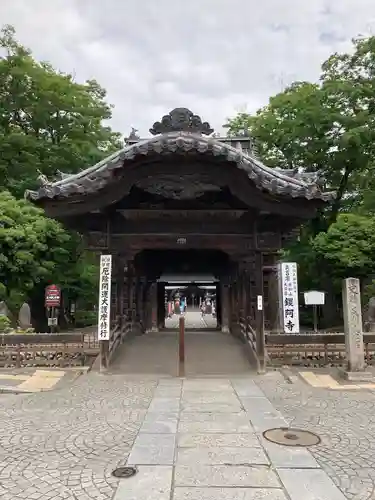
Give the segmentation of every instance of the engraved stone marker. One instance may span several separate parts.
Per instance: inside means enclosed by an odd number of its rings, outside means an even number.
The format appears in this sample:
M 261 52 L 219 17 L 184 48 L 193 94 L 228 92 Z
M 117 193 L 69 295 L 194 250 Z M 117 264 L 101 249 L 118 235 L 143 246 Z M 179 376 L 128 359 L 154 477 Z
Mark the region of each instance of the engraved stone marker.
M 26 329 L 31 328 L 31 312 L 29 304 L 25 303 L 23 303 L 20 309 L 18 317 L 19 325 L 21 329 Z
M 3 315 L 11 319 L 11 313 L 5 301 L 0 301 L 0 315 Z
M 360 283 L 358 279 L 354 278 L 348 278 L 343 281 L 343 301 L 344 325 L 348 371 L 353 372 L 364 371 L 365 368 L 362 320 L 360 290 Z

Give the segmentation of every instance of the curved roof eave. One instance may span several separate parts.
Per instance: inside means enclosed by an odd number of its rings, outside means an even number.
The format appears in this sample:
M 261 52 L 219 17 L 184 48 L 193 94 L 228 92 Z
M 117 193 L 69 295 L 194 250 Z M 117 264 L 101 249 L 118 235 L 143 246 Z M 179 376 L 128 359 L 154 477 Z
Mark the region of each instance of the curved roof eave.
M 266 166 L 257 159 L 231 146 L 212 137 L 205 137 L 201 135 L 183 132 L 173 132 L 149 138 L 127 146 L 94 165 L 76 174 L 68 175 L 62 179 L 55 182 L 50 182 L 45 179 L 42 186 L 36 191 L 25 191 L 25 197 L 34 201 L 45 199 L 64 198 L 77 194 L 90 194 L 100 190 L 110 181 L 110 172 L 124 167 L 128 161 L 150 154 L 162 154 L 185 153 L 194 151 L 198 154 L 209 154 L 215 157 L 223 157 L 228 161 L 236 163 L 238 168 L 244 170 L 257 187 L 273 194 L 295 198 L 313 199 L 328 202 L 334 198 L 334 192 L 322 192 L 318 185 L 313 180 L 311 174 L 298 174 L 294 172 L 271 168 Z

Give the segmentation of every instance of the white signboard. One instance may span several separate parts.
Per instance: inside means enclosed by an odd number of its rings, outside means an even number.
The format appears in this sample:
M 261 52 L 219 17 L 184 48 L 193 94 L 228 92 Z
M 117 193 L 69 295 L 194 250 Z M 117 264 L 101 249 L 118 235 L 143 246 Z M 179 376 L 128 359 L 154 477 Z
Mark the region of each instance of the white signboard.
M 110 340 L 110 318 L 111 296 L 111 284 L 112 262 L 112 255 L 101 255 L 100 262 L 100 276 L 99 297 L 98 320 L 98 341 Z
M 304 292 L 304 295 L 305 305 L 324 305 L 325 301 L 325 292 L 317 291 L 311 290 L 313 291 Z
M 258 295 L 257 298 L 257 310 L 261 311 L 262 309 L 263 311 L 263 297 L 262 295 Z
M 285 333 L 295 334 L 300 332 L 299 323 L 299 315 L 298 292 L 297 269 L 297 264 L 293 261 L 288 263 L 281 263 L 281 284 L 282 306 L 282 310 L 283 328 Z

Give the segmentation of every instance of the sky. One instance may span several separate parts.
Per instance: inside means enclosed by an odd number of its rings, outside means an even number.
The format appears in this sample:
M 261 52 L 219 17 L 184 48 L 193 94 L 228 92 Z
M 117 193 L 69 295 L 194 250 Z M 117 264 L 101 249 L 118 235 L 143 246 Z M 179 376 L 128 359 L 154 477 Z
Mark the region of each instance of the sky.
M 57 69 L 74 74 L 77 81 L 95 78 L 108 91 L 108 101 L 115 106 L 111 123 L 113 129 L 127 135 L 134 126 L 144 138 L 152 124 L 175 107 L 187 107 L 219 132 L 226 119 L 241 111 L 253 112 L 267 103 L 268 99 L 294 80 L 317 81 L 321 64 L 331 53 L 350 51 L 352 38 L 361 35 L 375 34 L 375 0 L 130 0 L 0 0 L 0 24 L 13 24 L 20 42 L 32 50 L 36 58 L 50 61 Z

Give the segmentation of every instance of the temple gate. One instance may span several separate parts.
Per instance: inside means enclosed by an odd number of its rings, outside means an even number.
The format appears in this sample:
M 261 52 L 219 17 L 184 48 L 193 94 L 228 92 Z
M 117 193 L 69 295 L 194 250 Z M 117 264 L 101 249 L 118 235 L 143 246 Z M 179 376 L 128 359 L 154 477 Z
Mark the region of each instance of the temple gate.
M 126 335 L 157 331 L 164 324 L 164 292 L 158 280 L 164 272 L 181 272 L 181 261 L 187 271 L 210 273 L 220 281 L 220 303 L 217 313 L 222 330 L 240 338 L 246 345 L 257 369 L 263 371 L 265 363 L 264 330 L 278 330 L 278 298 L 276 267 L 280 250 L 288 239 L 295 237 L 301 224 L 312 217 L 332 198 L 332 194 L 322 192 L 313 174 L 267 167 L 255 156 L 251 137 L 216 137 L 208 124 L 185 108 L 177 108 L 154 124 L 147 139 L 129 139 L 124 148 L 96 165 L 74 175 L 62 175 L 62 179 L 51 182 L 42 175 L 40 188 L 36 191 L 27 191 L 26 196 L 44 209 L 47 215 L 61 221 L 66 226 L 83 234 L 88 249 L 112 255 L 113 265 L 111 339 L 101 343 L 102 366 L 108 366 L 118 345 L 123 341 Z M 257 309 L 258 295 L 263 296 L 264 310 Z

